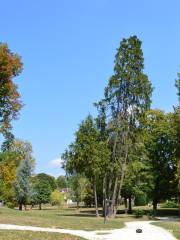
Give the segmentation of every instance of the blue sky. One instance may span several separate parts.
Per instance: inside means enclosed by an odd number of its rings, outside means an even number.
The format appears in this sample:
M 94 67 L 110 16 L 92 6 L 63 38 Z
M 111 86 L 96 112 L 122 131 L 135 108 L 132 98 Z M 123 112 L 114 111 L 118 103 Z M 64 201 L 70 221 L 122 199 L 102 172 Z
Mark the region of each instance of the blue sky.
M 152 107 L 172 111 L 172 106 L 177 104 L 176 91 L 174 87 L 174 81 L 180 65 L 180 0 L 153 0 L 149 1 L 143 0 L 38 0 L 20 0 L 12 1 L 1 1 L 0 28 L 0 42 L 7 42 L 11 50 L 20 54 L 24 65 L 23 73 L 15 80 L 18 84 L 25 105 L 21 112 L 19 120 L 13 123 L 15 137 L 28 140 L 32 143 L 36 160 L 36 172 L 45 172 L 57 176 L 63 173 L 56 161 L 69 143 L 73 140 L 73 135 L 79 124 L 89 112 L 95 114 L 92 103 L 102 98 L 104 89 L 110 76 L 113 72 L 113 62 L 115 53 L 121 39 L 135 34 L 142 40 L 145 62 L 145 72 L 149 77 L 154 87 Z

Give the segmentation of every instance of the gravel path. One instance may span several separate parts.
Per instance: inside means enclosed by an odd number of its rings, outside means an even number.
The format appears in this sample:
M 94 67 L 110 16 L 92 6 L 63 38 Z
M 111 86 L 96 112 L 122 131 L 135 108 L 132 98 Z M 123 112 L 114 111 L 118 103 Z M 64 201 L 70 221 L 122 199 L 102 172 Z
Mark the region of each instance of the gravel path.
M 169 232 L 159 227 L 149 224 L 152 222 L 148 221 L 139 221 L 135 222 L 127 222 L 125 228 L 113 230 L 94 231 L 74 230 L 63 229 L 47 228 L 35 227 L 27 226 L 23 226 L 4 224 L 0 224 L 0 229 L 3 230 L 18 230 L 33 231 L 54 232 L 61 233 L 65 233 L 78 236 L 83 237 L 89 240 L 133 240 L 176 240 Z M 141 233 L 136 233 L 136 229 L 139 229 L 137 228 L 141 228 L 143 232 Z

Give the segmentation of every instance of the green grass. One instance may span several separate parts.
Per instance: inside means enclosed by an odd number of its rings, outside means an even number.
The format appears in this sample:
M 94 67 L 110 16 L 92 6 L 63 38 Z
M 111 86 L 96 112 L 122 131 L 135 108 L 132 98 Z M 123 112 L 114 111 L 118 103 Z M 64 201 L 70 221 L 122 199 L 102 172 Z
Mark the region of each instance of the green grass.
M 38 240 L 45 240 L 43 239 L 50 240 L 83 240 L 83 238 L 78 237 L 66 234 L 52 233 L 39 232 L 23 231 L 12 231 L 6 230 L 4 231 L 0 230 L 0 239 L 3 240 Z
M 14 209 L 10 209 L 5 207 L 0 207 L 0 223 L 7 224 L 25 225 L 43 227 L 61 228 L 70 229 L 93 230 L 114 229 L 118 229 L 124 227 L 124 222 L 131 221 L 137 221 L 149 220 L 148 216 L 143 216 L 143 218 L 136 219 L 133 215 L 118 214 L 116 218 L 107 220 L 107 224 L 104 224 L 104 220 L 102 217 L 96 218 L 94 209 L 81 208 L 79 211 L 75 208 L 65 208 L 61 210 L 54 208 L 45 206 L 47 207 L 41 211 L 39 210 L 19 211 Z
M 78 210 L 69 208 L 70 209 L 58 210 L 53 208 L 39 211 L 39 210 L 20 211 L 4 207 L 0 209 L 0 223 L 7 224 L 27 225 L 31 226 L 48 227 L 58 228 L 73 229 L 92 230 L 111 229 L 120 228 L 124 227 L 124 221 L 132 221 L 133 217 L 128 217 L 128 219 L 123 216 L 108 220 L 105 225 L 102 217 L 96 218 L 94 214 L 90 208 L 89 210 L 85 209 L 79 212 Z
M 180 222 L 156 222 L 151 224 L 161 227 L 162 227 L 169 231 L 179 240 L 180 240 Z

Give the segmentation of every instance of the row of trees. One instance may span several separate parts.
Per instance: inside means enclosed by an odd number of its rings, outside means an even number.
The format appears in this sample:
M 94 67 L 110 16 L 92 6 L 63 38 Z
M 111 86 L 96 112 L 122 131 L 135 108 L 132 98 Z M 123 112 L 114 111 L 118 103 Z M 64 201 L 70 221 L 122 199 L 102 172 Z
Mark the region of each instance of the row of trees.
M 64 195 L 60 191 L 61 187 L 66 184 L 65 178 L 62 176 L 56 179 L 52 176 L 42 173 L 35 175 L 33 173 L 35 161 L 32 155 L 32 147 L 29 142 L 15 139 L 11 144 L 11 147 L 6 151 L 0 153 L 0 200 L 4 202 L 7 206 L 12 207 L 18 206 L 21 211 L 24 204 L 26 210 L 26 205 L 29 204 L 33 207 L 35 205 L 39 205 L 39 209 L 41 210 L 41 205 L 47 203 L 51 203 L 55 205 L 62 205 L 64 202 Z
M 62 156 L 64 160 L 64 167 L 68 176 L 74 176 L 78 175 L 85 176 L 90 183 L 94 194 L 94 204 L 96 208 L 96 216 L 98 216 L 98 205 L 105 206 L 106 198 L 110 205 L 108 213 L 109 216 L 116 216 L 117 207 L 124 197 L 125 204 L 127 199 L 129 199 L 129 209 L 131 212 L 131 201 L 135 196 L 144 195 L 153 202 L 153 208 L 157 210 L 157 205 L 160 200 L 172 198 L 179 198 L 180 192 L 180 133 L 180 105 L 174 107 L 174 112 L 170 113 L 165 113 L 164 111 L 150 108 L 151 102 L 151 97 L 153 89 L 147 75 L 143 73 L 144 67 L 144 62 L 143 53 L 141 47 L 141 41 L 135 36 L 122 40 L 116 54 L 115 58 L 114 73 L 109 80 L 104 92 L 104 98 L 95 104 L 98 111 L 98 115 L 95 119 L 90 115 L 81 123 L 76 133 L 74 142 L 70 144 Z M 180 97 L 180 76 L 179 74 L 176 83 L 179 99 Z

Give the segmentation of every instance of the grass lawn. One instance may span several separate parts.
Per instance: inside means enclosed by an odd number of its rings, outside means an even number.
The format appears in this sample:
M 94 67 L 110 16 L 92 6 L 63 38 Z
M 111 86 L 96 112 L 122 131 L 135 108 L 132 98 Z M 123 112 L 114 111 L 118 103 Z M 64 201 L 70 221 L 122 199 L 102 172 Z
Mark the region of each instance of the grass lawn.
M 180 222 L 156 222 L 151 224 L 158 226 L 165 228 L 165 229 L 170 231 L 178 240 L 180 240 Z
M 40 232 L 22 231 L 10 231 L 8 230 L 4 231 L 0 230 L 0 239 L 3 240 L 38 240 L 45 240 L 43 239 L 50 240 L 82 240 L 84 239 L 79 237 L 68 235 L 69 234 L 51 233 Z
M 107 220 L 105 225 L 102 217 L 96 218 L 94 209 L 82 208 L 79 211 L 75 208 L 66 208 L 59 210 L 55 208 L 51 207 L 47 207 L 41 211 L 36 209 L 27 211 L 19 211 L 14 209 L 10 209 L 5 207 L 0 207 L 0 223 L 6 224 L 29 225 L 29 226 L 46 227 L 71 229 L 90 230 L 112 229 L 116 229 L 124 227 L 124 222 L 130 221 L 134 221 L 149 220 L 149 219 L 146 215 L 142 218 L 136 218 L 132 215 L 118 214 L 116 218 Z
M 9 209 L 3 206 L 0 210 L 0 223 L 7 224 L 27 225 L 32 226 L 47 227 L 60 228 L 71 229 L 92 230 L 111 229 L 120 228 L 124 227 L 124 221 L 128 220 L 123 216 L 108 220 L 105 225 L 102 217 L 96 218 L 92 212 L 92 209 L 90 210 L 85 209 L 81 211 L 77 211 L 76 209 L 69 208 L 61 210 L 53 209 L 55 208 L 40 210 L 18 211 L 19 210 Z M 132 221 L 133 217 L 128 217 L 129 221 Z

